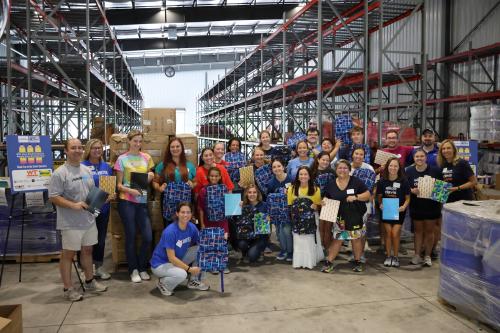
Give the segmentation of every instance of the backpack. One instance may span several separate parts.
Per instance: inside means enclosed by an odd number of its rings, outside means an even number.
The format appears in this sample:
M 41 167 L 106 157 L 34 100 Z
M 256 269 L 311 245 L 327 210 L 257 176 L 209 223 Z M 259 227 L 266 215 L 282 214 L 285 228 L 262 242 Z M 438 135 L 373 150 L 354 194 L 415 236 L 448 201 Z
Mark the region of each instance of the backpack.
M 299 141 L 304 141 L 307 139 L 307 135 L 301 132 L 296 132 L 290 137 L 286 140 L 287 145 L 292 149 L 295 149 Z
M 280 225 L 282 223 L 288 223 L 290 218 L 289 213 L 287 202 L 287 195 L 282 191 L 277 193 L 269 193 L 267 197 L 267 203 L 269 211 L 269 215 L 272 223 L 276 225 Z
M 210 185 L 206 187 L 207 196 L 206 197 L 207 215 L 209 221 L 219 221 L 225 219 L 225 213 L 224 194 L 228 192 L 226 185 L 222 184 L 215 185 Z
M 285 146 L 275 146 L 273 150 L 274 150 L 273 159 L 277 158 L 281 159 L 284 163 L 284 165 L 285 169 L 289 161 L 291 156 L 291 151 L 289 147 Z
M 324 192 L 326 188 L 326 187 L 330 180 L 335 178 L 332 172 L 325 172 L 323 173 L 318 175 L 315 180 L 314 182 L 320 189 L 321 196 L 324 196 Z
M 298 197 L 300 198 L 295 199 L 291 207 L 291 213 L 292 229 L 294 233 L 301 234 L 312 234 L 316 235 L 317 226 L 316 225 L 315 211 L 310 207 L 313 203 L 311 199 L 303 197 Z
M 356 177 L 364 183 L 370 192 L 372 191 L 375 185 L 376 181 L 376 176 L 375 172 L 369 169 L 363 168 L 359 168 L 354 170 L 353 171 L 352 176 Z
M 220 228 L 206 228 L 201 230 L 199 238 L 199 245 L 197 257 L 198 264 L 202 271 L 214 272 L 223 271 L 227 267 L 228 259 L 228 253 L 227 242 L 224 238 L 224 229 Z
M 187 183 L 181 182 L 168 182 L 163 194 L 163 217 L 168 221 L 173 221 L 176 212 L 177 206 L 180 202 L 191 202 L 191 193 L 192 189 Z
M 231 179 L 234 183 L 238 183 L 240 181 L 239 168 L 246 166 L 246 161 L 245 156 L 243 153 L 239 152 L 229 152 L 224 155 L 224 159 L 228 164 L 226 168 Z
M 350 131 L 353 126 L 353 124 L 352 119 L 350 115 L 339 115 L 335 117 L 335 137 L 340 138 L 343 144 L 348 145 L 350 145 L 352 142 L 350 135 Z
M 254 214 L 256 209 L 250 205 L 247 205 L 242 208 L 242 213 L 239 219 L 236 220 L 236 229 L 237 239 L 252 239 L 255 237 L 254 228 Z
M 267 188 L 273 177 L 271 166 L 270 164 L 266 164 L 255 170 L 254 174 L 256 182 L 259 188 L 263 195 L 267 195 Z
M 268 214 L 260 212 L 255 212 L 254 215 L 253 219 L 254 225 L 254 234 L 257 235 L 269 235 L 271 232 L 270 222 L 270 218 Z

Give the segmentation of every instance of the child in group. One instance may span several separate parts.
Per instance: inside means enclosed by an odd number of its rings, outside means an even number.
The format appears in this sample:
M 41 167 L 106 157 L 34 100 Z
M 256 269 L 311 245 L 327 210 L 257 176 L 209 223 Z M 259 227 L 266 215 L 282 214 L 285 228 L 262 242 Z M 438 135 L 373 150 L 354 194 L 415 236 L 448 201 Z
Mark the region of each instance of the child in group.
M 319 261 L 324 258 L 323 250 L 320 241 L 320 237 L 318 229 L 318 219 L 317 212 L 321 203 L 320 189 L 314 185 L 314 182 L 309 167 L 305 166 L 299 167 L 294 181 L 292 186 L 288 187 L 287 195 L 288 205 L 292 206 L 297 198 L 308 198 L 312 203 L 311 207 L 315 212 L 316 233 L 310 234 L 300 234 L 293 231 L 293 268 L 299 268 L 303 267 L 306 268 L 313 269 Z M 293 224 L 297 224 L 298 221 L 292 221 Z
M 322 199 L 324 197 L 324 193 L 326 186 L 330 180 L 335 179 L 335 174 L 330 164 L 331 162 L 329 153 L 323 151 L 317 155 L 313 163 L 311 170 L 312 176 L 314 180 L 315 185 L 319 187 Z M 332 240 L 332 228 L 333 224 L 331 222 L 319 220 L 319 231 L 322 245 L 325 250 L 328 249 L 330 244 Z
M 253 238 L 249 239 L 238 239 L 238 247 L 242 253 L 244 263 L 253 263 L 257 261 L 263 261 L 263 253 L 269 238 L 269 235 L 253 235 Z M 242 205 L 245 211 L 245 207 L 253 208 L 258 213 L 268 214 L 268 208 L 266 203 L 262 201 L 262 195 L 256 185 L 252 184 L 245 189 Z
M 204 291 L 209 289 L 209 286 L 200 281 L 201 271 L 196 262 L 199 238 L 197 227 L 191 222 L 192 216 L 192 211 L 190 203 L 185 202 L 178 205 L 176 215 L 178 220 L 169 225 L 162 233 L 161 239 L 155 248 L 150 262 L 153 274 L 159 278 L 157 286 L 161 293 L 166 296 L 172 295 L 175 288 L 189 276 L 188 288 Z
M 203 187 L 200 191 L 198 197 L 197 206 L 201 229 L 213 227 L 219 227 L 224 229 L 224 235 L 226 239 L 228 239 L 229 233 L 229 229 L 228 220 L 225 218 L 215 221 L 209 220 L 208 209 L 208 204 L 207 191 L 208 187 L 222 184 L 222 175 L 220 169 L 216 167 L 211 167 L 208 172 L 208 184 Z M 230 273 L 229 268 L 226 267 L 224 273 Z M 226 187 L 225 189 L 225 193 L 229 193 Z
M 400 267 L 399 257 L 398 259 L 401 232 L 401 228 L 405 218 L 406 210 L 410 202 L 410 186 L 402 170 L 401 163 L 398 157 L 394 157 L 389 159 L 386 163 L 380 179 L 376 186 L 377 188 L 376 192 L 381 212 L 383 212 L 383 198 L 399 198 L 399 218 L 396 220 L 385 220 L 381 218 L 385 232 L 385 238 L 386 258 L 383 265 L 389 267 Z M 391 257 L 391 249 L 394 255 Z

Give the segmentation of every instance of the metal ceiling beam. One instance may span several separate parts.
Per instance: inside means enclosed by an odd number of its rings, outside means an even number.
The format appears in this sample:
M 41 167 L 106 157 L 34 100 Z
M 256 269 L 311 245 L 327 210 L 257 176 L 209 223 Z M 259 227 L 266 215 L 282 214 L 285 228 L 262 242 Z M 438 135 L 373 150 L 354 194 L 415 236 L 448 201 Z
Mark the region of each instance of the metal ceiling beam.
M 178 56 L 180 55 L 169 55 L 154 57 L 146 57 L 142 58 L 138 57 L 127 57 L 127 61 L 131 67 L 144 67 L 167 66 L 197 64 L 231 63 L 238 62 L 245 53 L 239 52 L 234 53 L 214 54 L 193 54 Z
M 199 22 L 220 21 L 251 20 L 277 19 L 282 19 L 284 11 L 289 18 L 296 12 L 297 5 L 271 5 L 237 6 L 191 7 L 160 9 L 123 9 L 107 10 L 106 14 L 109 24 L 113 26 L 128 25 L 160 24 L 173 23 Z
M 260 36 L 254 35 L 234 35 L 232 36 L 209 36 L 183 37 L 176 40 L 160 39 L 128 39 L 120 40 L 119 43 L 123 51 L 132 51 L 144 50 L 165 49 L 196 48 L 230 46 L 253 45 L 257 45 L 260 41 Z

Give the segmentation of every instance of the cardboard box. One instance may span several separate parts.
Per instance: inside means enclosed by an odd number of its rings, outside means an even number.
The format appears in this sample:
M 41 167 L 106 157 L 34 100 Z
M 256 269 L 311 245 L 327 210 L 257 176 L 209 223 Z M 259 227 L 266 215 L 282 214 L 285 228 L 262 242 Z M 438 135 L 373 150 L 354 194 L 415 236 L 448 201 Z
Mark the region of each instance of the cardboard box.
M 149 154 L 153 159 L 153 161 L 157 164 L 162 161 L 169 141 L 169 135 L 145 133 L 143 138 L 142 151 Z
M 143 112 L 142 124 L 144 133 L 158 134 L 171 135 L 175 135 L 176 131 L 176 109 L 168 108 L 146 108 Z
M 115 201 L 110 203 L 110 209 L 109 225 L 108 229 L 109 233 L 119 235 L 124 235 L 124 231 L 122 222 L 118 212 L 118 203 L 119 202 Z
M 198 165 L 198 139 L 196 135 L 192 134 L 179 134 L 174 137 L 180 138 L 183 142 L 187 160 L 190 161 L 196 166 Z
M 162 214 L 161 209 L 161 205 L 160 201 L 149 201 L 148 204 L 148 208 L 150 216 L 152 227 L 153 232 L 159 231 L 163 231 L 164 227 L 164 223 Z
M 113 235 L 115 234 L 111 235 L 112 253 L 112 260 L 114 264 L 118 264 L 127 263 L 126 255 L 125 250 L 125 236 L 123 235 Z M 137 233 L 136 238 L 136 248 L 138 252 L 140 247 L 141 241 L 141 237 L 140 233 Z
M 477 200 L 500 200 L 500 190 L 486 188 L 482 187 L 477 190 L 476 195 Z
M 128 143 L 127 134 L 123 134 L 120 133 L 111 135 L 110 140 L 110 162 L 114 163 L 117 160 L 118 156 L 128 151 L 129 147 Z
M 4 305 L 0 306 L 0 332 L 5 333 L 19 333 L 23 331 L 22 322 L 22 304 L 17 304 L 15 305 Z
M 500 173 L 497 173 L 495 176 L 495 188 L 496 190 L 500 190 Z

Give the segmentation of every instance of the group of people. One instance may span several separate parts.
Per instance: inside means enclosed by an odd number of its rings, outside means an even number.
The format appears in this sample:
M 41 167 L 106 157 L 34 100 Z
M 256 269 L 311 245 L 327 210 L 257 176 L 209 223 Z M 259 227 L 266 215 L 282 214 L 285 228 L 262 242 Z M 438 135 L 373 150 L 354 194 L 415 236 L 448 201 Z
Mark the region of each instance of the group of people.
M 290 156 L 284 156 L 282 149 L 271 146 L 271 134 L 267 131 L 261 131 L 259 141 L 248 161 L 242 151 L 241 141 L 237 138 L 201 150 L 198 167 L 187 160 L 182 139 L 172 138 L 166 147 L 163 161 L 155 166 L 151 156 L 141 150 L 143 135 L 139 130 L 128 133 L 129 151 L 119 156 L 112 169 L 103 159 L 103 143 L 98 140 L 90 140 L 84 148 L 79 139 L 69 139 L 66 145 L 67 162 L 55 171 L 50 183 L 49 196 L 57 208 L 57 228 L 61 230 L 63 247 L 60 268 L 66 298 L 73 301 L 82 299 L 81 293 L 71 287 L 71 265 L 75 251 L 81 251 L 81 265 L 85 273 L 86 290 L 105 291 L 107 287 L 93 278 L 107 279 L 111 276 L 103 269 L 102 264 L 110 205 L 105 206 L 97 218 L 85 210 L 84 199 L 92 186 L 98 186 L 99 176 L 115 174 L 117 178 L 118 209 L 125 231 L 126 255 L 131 281 L 137 283 L 151 278 L 147 271 L 149 265 L 153 274 L 159 278 L 157 287 L 163 295 L 171 295 L 178 284 L 188 278 L 188 288 L 206 290 L 210 287 L 202 282 L 203 274 L 196 262 L 199 228 L 218 227 L 224 229 L 225 238 L 239 257 L 237 262 L 250 263 L 262 261 L 264 253 L 271 245 L 270 236 L 261 234 L 250 237 L 239 237 L 238 231 L 239 215 L 210 220 L 207 190 L 211 185 L 222 185 L 226 193 L 241 193 L 241 207 L 268 214 L 270 209 L 266 199 L 274 193 L 284 195 L 287 203 L 278 217 L 271 217 L 280 249 L 275 259 L 292 263 L 293 268 L 314 268 L 319 262 L 323 262 L 322 272 L 328 273 L 334 270 L 334 262 L 343 244 L 349 241 L 352 245 L 353 272 L 363 272 L 365 260 L 366 224 L 369 214 L 381 214 L 383 198 L 399 198 L 399 218 L 395 220 L 380 219 L 381 238 L 386 256 L 384 266 L 399 267 L 399 251 L 401 228 L 408 209 L 415 235 L 415 254 L 410 264 L 432 266 L 431 254 L 440 237 L 441 203 L 418 196 L 418 178 L 426 175 L 452 183 L 448 202 L 473 199 L 473 189 L 477 181 L 468 162 L 458 157 L 457 149 L 452 140 L 445 140 L 438 145 L 433 129 L 425 129 L 421 136 L 421 147 L 399 146 L 397 131 L 388 131 L 385 136 L 386 147 L 381 149 L 395 155 L 383 165 L 374 164 L 375 153 L 364 143 L 363 128 L 355 127 L 350 130 L 351 145 L 327 137 L 319 141 L 320 133 L 316 128 L 309 128 L 306 140 L 297 142 Z M 172 213 L 164 213 L 165 229 L 151 256 L 152 234 L 147 202 L 147 193 L 131 186 L 131 173 L 143 173 L 154 190 L 165 197 L 168 182 L 183 183 L 192 191 L 192 201 L 180 203 Z M 273 176 L 266 184 L 244 182 L 234 168 L 235 155 L 256 172 L 267 164 Z M 327 199 L 340 201 L 336 222 L 319 220 L 319 214 Z M 313 227 L 297 228 L 307 216 L 312 219 Z M 136 247 L 137 229 L 141 230 L 141 245 Z

